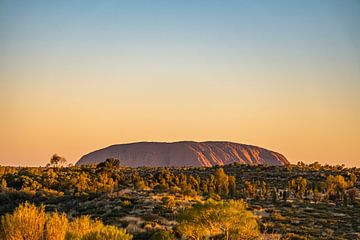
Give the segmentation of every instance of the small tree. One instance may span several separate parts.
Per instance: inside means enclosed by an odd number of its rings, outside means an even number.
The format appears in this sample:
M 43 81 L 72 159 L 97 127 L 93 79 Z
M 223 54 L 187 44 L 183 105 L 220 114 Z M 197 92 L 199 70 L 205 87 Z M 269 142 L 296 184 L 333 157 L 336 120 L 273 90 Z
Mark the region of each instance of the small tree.
M 202 192 L 206 194 L 209 192 L 208 188 L 208 184 L 206 180 L 202 179 L 204 180 L 201 180 L 201 182 L 200 187 Z
M 97 169 L 108 170 L 115 170 L 119 169 L 120 165 L 120 160 L 115 158 L 108 158 L 103 162 L 99 163 L 96 167 Z
M 66 165 L 67 160 L 65 158 L 60 156 L 56 154 L 55 154 L 51 157 L 49 165 L 47 166 L 59 167 L 59 166 L 61 167 Z
M 335 178 L 336 182 L 336 189 L 338 197 L 338 201 L 339 200 L 343 198 L 345 194 L 345 190 L 347 189 L 349 184 L 348 183 L 343 176 L 339 175 L 338 174 Z
M 275 203 L 277 202 L 277 193 L 275 188 L 273 188 L 271 194 L 272 198 L 272 202 Z
M 231 197 L 235 197 L 236 193 L 236 178 L 234 176 L 230 176 L 228 177 L 229 189 L 229 193 Z
M 7 183 L 5 179 L 2 179 L 1 182 L 1 189 L 6 189 L 7 187 Z
M 321 200 L 321 196 L 319 191 L 318 188 L 319 187 L 315 187 L 314 191 L 313 192 L 313 199 L 315 203 L 319 202 Z
M 208 193 L 210 194 L 215 193 L 216 188 L 215 183 L 215 176 L 212 174 L 210 174 L 208 182 L 209 182 L 208 185 Z
M 357 179 L 356 175 L 353 173 L 351 173 L 350 176 L 350 181 L 352 184 L 353 185 L 356 183 Z
M 217 168 L 215 172 L 216 186 L 217 192 L 220 196 L 225 197 L 227 197 L 229 193 L 229 183 L 227 174 L 225 173 L 223 168 Z
M 283 201 L 286 202 L 287 202 L 288 196 L 286 189 L 283 193 Z
M 245 188 L 247 197 L 249 197 L 253 198 L 255 196 L 256 192 L 256 185 L 248 181 L 245 181 Z
M 356 197 L 356 189 L 354 188 L 352 189 L 351 189 L 348 191 L 349 199 L 350 200 L 352 204 L 354 204 Z
M 307 180 L 305 178 L 301 178 L 300 182 L 299 180 L 300 197 L 301 199 L 305 193 L 307 189 Z

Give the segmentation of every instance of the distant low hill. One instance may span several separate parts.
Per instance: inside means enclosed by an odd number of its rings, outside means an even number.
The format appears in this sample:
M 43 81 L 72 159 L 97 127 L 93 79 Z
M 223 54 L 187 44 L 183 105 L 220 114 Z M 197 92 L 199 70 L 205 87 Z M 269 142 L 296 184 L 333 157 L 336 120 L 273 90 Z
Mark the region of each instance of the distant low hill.
M 121 165 L 133 167 L 147 166 L 154 167 L 182 167 L 186 166 L 191 167 L 205 166 L 224 165 L 234 163 L 246 164 L 253 165 L 257 164 L 276 165 L 285 165 L 289 164 L 288 160 L 281 154 L 260 147 L 230 142 L 202 142 L 184 141 L 182 142 L 167 143 L 157 142 L 144 142 L 114 145 L 86 154 L 75 164 L 78 166 L 88 164 L 93 164 L 102 162 L 109 158 L 117 158 L 121 160 Z

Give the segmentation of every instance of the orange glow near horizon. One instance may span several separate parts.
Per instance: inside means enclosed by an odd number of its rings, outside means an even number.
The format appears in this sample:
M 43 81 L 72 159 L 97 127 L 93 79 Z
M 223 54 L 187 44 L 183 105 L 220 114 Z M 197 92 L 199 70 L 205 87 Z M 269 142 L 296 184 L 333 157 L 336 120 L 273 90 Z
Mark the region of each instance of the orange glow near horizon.
M 143 88 L 135 86 L 126 90 L 121 87 L 122 91 L 106 86 L 81 91 L 82 85 L 73 86 L 63 90 L 66 94 L 58 92 L 58 86 L 50 87 L 45 91 L 40 91 L 34 87 L 33 91 L 18 88 L 17 95 L 6 107 L 7 116 L 1 119 L 0 165 L 26 165 L 30 166 L 45 165 L 53 153 L 57 153 L 67 158 L 69 162 L 75 163 L 83 154 L 112 144 L 142 141 L 170 141 L 193 140 L 198 141 L 219 140 L 230 141 L 261 146 L 282 153 L 294 164 L 298 161 L 311 162 L 317 161 L 332 164 L 345 164 L 349 166 L 358 166 L 357 155 L 358 155 L 360 130 L 357 123 L 359 119 L 351 107 L 330 99 L 323 101 L 313 99 L 305 104 L 301 102 L 303 98 L 297 98 L 278 92 L 266 93 L 264 89 L 247 89 L 239 95 L 237 89 L 220 85 L 198 92 L 188 88 L 188 82 L 172 87 L 158 89 L 156 85 Z

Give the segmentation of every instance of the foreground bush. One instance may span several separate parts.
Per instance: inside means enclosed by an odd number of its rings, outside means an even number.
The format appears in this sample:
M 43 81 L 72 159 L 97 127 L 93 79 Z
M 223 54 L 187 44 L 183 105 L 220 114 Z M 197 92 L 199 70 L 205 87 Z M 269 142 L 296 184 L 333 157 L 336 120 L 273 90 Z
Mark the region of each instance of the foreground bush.
M 64 240 L 65 238 L 66 233 L 68 229 L 68 219 L 64 213 L 60 214 L 56 213 L 52 213 L 54 214 L 48 214 L 47 217 L 45 229 L 45 239 L 58 240 Z
M 97 231 L 101 229 L 104 226 L 101 221 L 97 220 L 93 220 L 88 216 L 82 216 L 78 218 L 76 218 L 69 224 L 69 228 L 66 234 L 66 240 L 81 240 L 84 236 L 92 231 Z
M 206 239 L 210 237 L 216 237 L 216 239 L 254 239 L 259 235 L 258 223 L 257 223 L 256 219 L 252 213 L 246 210 L 246 203 L 241 200 L 237 201 L 233 200 L 225 202 L 221 201 L 208 200 L 207 202 L 193 205 L 191 208 L 187 208 L 181 211 L 178 216 L 178 220 L 179 224 L 177 229 L 180 234 L 187 239 Z
M 70 222 L 69 221 L 65 214 L 51 213 L 53 214 L 46 214 L 43 206 L 39 207 L 29 203 L 21 204 L 12 214 L 7 214 L 1 218 L 1 226 L 0 239 L 9 240 L 89 240 L 106 240 L 110 239 L 115 240 L 131 240 L 132 236 L 123 229 L 112 226 L 107 226 L 98 220 L 93 220 L 88 216 L 84 216 L 77 218 Z
M 7 214 L 1 218 L 1 222 L 2 238 L 6 240 L 36 240 L 43 239 L 44 233 L 44 228 L 46 220 L 46 216 L 43 205 L 38 208 L 34 205 L 27 203 L 21 205 L 11 214 Z

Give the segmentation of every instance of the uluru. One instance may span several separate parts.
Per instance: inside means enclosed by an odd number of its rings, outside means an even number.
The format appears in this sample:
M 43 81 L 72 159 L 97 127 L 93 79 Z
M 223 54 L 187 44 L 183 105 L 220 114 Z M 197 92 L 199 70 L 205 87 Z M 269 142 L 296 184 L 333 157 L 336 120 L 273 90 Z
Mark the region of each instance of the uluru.
M 290 163 L 282 154 L 256 146 L 249 145 L 231 142 L 219 141 L 196 142 L 192 141 L 184 141 L 180 142 L 167 143 L 163 142 L 142 142 L 112 145 L 108 147 L 91 152 L 81 157 L 76 164 L 78 166 L 90 164 L 96 164 L 104 161 L 108 158 L 118 158 L 123 166 L 136 167 L 148 166 L 151 167 L 197 167 L 204 166 L 208 167 L 218 165 L 225 165 L 234 163 L 254 165 L 286 165 Z

